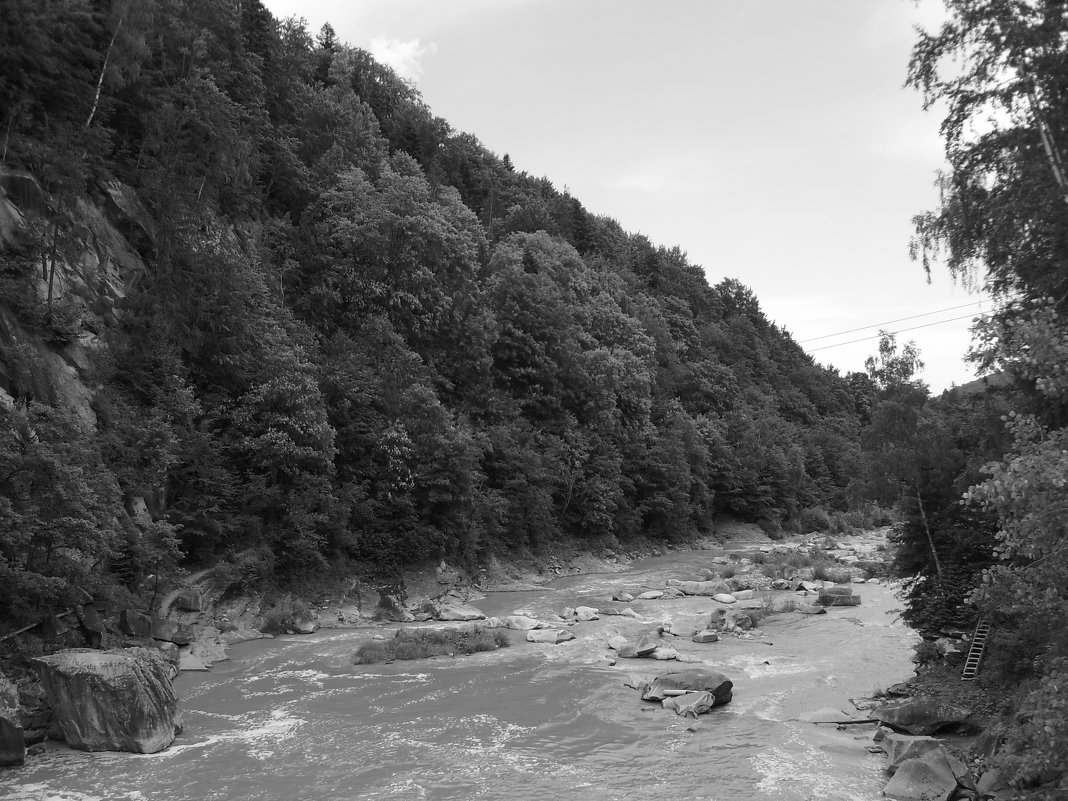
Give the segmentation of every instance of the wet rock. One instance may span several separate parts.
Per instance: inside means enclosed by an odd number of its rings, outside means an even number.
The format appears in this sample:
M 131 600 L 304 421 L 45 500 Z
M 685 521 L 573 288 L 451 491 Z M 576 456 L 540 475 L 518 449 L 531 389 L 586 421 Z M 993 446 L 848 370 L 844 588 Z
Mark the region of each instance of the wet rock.
M 775 579 L 772 583 L 772 589 L 777 590 L 787 590 L 791 589 L 791 582 L 785 579 L 779 578 L 781 579 Z
M 211 670 L 211 664 L 200 657 L 193 654 L 189 649 L 184 648 L 179 651 L 178 669 L 183 672 L 199 672 Z
M 587 622 L 599 619 L 598 612 L 596 608 L 585 606 L 580 606 L 575 608 L 575 618 L 580 622 Z
M 714 631 L 708 630 L 706 629 L 699 632 L 691 638 L 693 642 L 703 644 L 717 642 L 719 638 L 718 634 Z
M 668 661 L 677 659 L 680 653 L 673 647 L 665 645 L 658 645 L 648 656 L 652 659 L 662 661 Z
M 971 710 L 929 698 L 915 698 L 907 701 L 873 710 L 872 715 L 882 723 L 896 730 L 915 735 L 930 735 L 947 728 L 958 728 L 968 725 L 967 720 L 971 714 Z
M 800 604 L 798 607 L 798 611 L 803 614 L 811 615 L 820 614 L 826 614 L 826 610 L 824 607 L 807 604 Z
M 615 634 L 608 637 L 607 642 L 608 647 L 614 650 L 620 650 L 625 647 L 628 643 L 627 639 L 621 635 Z
M 940 749 L 924 756 L 903 761 L 883 791 L 884 796 L 895 801 L 947 801 L 957 786 L 957 779 L 949 763 Z
M 540 629 L 527 632 L 526 636 L 527 642 L 557 644 L 574 639 L 574 635 L 569 631 L 561 629 Z
M 733 595 L 725 593 L 718 593 L 711 596 L 714 601 L 724 604 L 734 604 L 737 600 Z
M 634 596 L 628 592 L 622 591 L 617 591 L 612 595 L 612 600 L 620 602 L 629 602 L 635 600 Z
M 753 600 L 755 596 L 754 590 L 749 589 L 745 590 L 738 590 L 733 592 L 733 596 L 736 601 Z
M 663 598 L 665 593 L 663 591 L 655 590 L 651 590 L 642 593 L 637 596 L 637 600 L 657 600 Z
M 0 671 L 0 767 L 15 766 L 23 764 L 25 757 L 25 751 L 24 732 L 20 715 L 18 688 Z
M 646 636 L 642 636 L 636 646 L 636 655 L 639 657 L 646 657 L 653 653 L 656 649 L 658 645 L 654 640 Z
M 887 770 L 892 774 L 905 760 L 924 756 L 929 753 L 941 749 L 941 742 L 933 737 L 925 736 L 907 735 L 891 731 L 883 736 L 879 743 L 888 759 Z
M 643 686 L 640 698 L 650 701 L 662 701 L 666 698 L 678 695 L 677 691 L 692 692 L 710 692 L 714 697 L 714 706 L 728 703 L 732 698 L 733 683 L 721 673 L 707 668 L 693 668 L 662 674 Z
M 663 709 L 674 710 L 678 716 L 691 717 L 696 718 L 700 715 L 711 711 L 715 704 L 715 696 L 710 692 L 702 691 L 700 692 L 688 692 L 682 695 L 665 698 L 661 703 Z
M 610 616 L 630 616 L 634 611 L 625 607 L 610 605 L 598 607 L 597 611 L 599 615 Z
M 31 660 L 41 677 L 64 740 L 73 748 L 93 751 L 108 750 L 155 753 L 169 746 L 180 728 L 178 704 L 164 660 L 154 651 L 142 647 L 104 651 L 74 649 Z

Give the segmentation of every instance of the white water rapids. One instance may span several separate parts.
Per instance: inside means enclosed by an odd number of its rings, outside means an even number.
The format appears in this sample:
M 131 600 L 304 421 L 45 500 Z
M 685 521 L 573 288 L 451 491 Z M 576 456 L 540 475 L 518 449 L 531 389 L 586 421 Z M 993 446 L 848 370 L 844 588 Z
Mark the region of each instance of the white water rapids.
M 609 667 L 608 632 L 633 637 L 669 620 L 696 627 L 706 619 L 712 602 L 699 598 L 631 603 L 645 623 L 616 616 L 574 626 L 576 640 L 559 645 L 527 644 L 522 632 L 513 632 L 513 647 L 460 659 L 443 658 L 373 666 L 351 666 L 351 655 L 373 630 L 338 630 L 235 646 L 231 661 L 217 664 L 209 674 L 182 674 L 175 682 L 184 710 L 185 729 L 171 749 L 152 756 L 76 752 L 54 742 L 22 768 L 0 772 L 0 797 L 17 801 L 338 801 L 367 800 L 610 801 L 656 797 L 711 801 L 875 801 L 885 783 L 882 759 L 867 752 L 872 727 L 816 725 L 820 709 L 863 718 L 849 701 L 908 678 L 915 635 L 891 611 L 900 604 L 885 586 L 863 585 L 861 606 L 833 608 L 825 615 L 783 614 L 766 619 L 753 639 L 730 637 L 704 646 L 674 639 L 671 644 L 726 674 L 734 683 L 734 701 L 703 716 L 693 732 L 693 721 L 641 701 L 625 679 L 690 667 L 676 662 L 621 660 Z M 713 552 L 691 551 L 638 562 L 625 572 L 568 577 L 535 592 L 493 593 L 476 604 L 488 614 L 560 612 L 565 606 L 603 603 L 614 590 L 662 587 L 665 578 L 692 578 L 712 561 Z

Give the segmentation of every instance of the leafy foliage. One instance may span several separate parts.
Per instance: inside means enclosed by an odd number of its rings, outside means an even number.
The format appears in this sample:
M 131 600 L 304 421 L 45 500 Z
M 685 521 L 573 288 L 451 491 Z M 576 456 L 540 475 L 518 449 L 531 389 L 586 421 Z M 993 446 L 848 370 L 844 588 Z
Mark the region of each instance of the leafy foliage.
M 44 557 L 46 539 L 69 540 L 133 590 L 184 564 L 227 560 L 235 587 L 351 562 L 386 572 L 432 557 L 475 563 L 497 549 L 540 549 L 564 537 L 605 544 L 637 536 L 679 541 L 712 530 L 715 515 L 726 512 L 759 521 L 771 532 L 799 527 L 803 509 L 819 506 L 838 516 L 850 507 L 863 391 L 812 361 L 786 333 L 768 321 L 751 291 L 734 278 L 713 286 L 680 249 L 655 246 L 493 153 L 431 113 L 412 86 L 325 27 L 314 37 L 300 20 L 276 21 L 258 0 L 149 2 L 71 0 L 61 3 L 5 2 L 0 17 L 12 43 L 0 56 L 0 91 L 7 165 L 18 171 L 26 226 L 2 242 L 0 316 L 22 334 L 2 346 L 5 386 L 22 403 L 61 403 L 34 355 L 99 341 L 90 371 L 97 430 L 71 434 L 68 463 L 40 469 L 54 492 L 88 483 L 60 521 L 62 505 L 25 501 L 12 474 L 6 563 L 38 604 L 62 595 L 75 573 Z M 44 444 L 64 413 L 32 404 L 5 414 L 11 431 L 35 430 Z

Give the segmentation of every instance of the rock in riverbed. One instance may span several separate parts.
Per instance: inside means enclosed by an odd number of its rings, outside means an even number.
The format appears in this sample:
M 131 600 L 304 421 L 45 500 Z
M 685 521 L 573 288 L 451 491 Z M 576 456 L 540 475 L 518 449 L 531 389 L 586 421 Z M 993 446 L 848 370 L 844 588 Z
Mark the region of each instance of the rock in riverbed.
M 716 670 L 696 668 L 686 670 L 669 672 L 656 677 L 642 688 L 641 699 L 651 701 L 662 701 L 666 698 L 689 692 L 710 692 L 714 697 L 714 706 L 728 703 L 732 698 L 733 682 Z
M 154 753 L 169 747 L 181 727 L 178 702 L 172 688 L 167 666 L 156 652 L 143 648 L 104 650 L 72 649 L 32 660 L 39 673 L 65 741 L 73 748 L 91 751 L 113 750 L 140 753 Z

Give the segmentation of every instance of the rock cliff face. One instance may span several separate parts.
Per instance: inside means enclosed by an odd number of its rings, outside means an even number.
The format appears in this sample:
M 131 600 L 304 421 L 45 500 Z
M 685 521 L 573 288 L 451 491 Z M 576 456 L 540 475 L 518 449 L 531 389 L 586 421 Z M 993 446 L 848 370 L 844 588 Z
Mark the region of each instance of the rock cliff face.
M 55 713 L 57 723 L 67 744 L 74 748 L 92 751 L 109 750 L 154 753 L 167 748 L 181 729 L 178 701 L 173 691 L 167 666 L 158 654 L 145 648 L 131 648 L 106 651 L 72 649 L 34 660 Z
M 20 722 L 18 693 L 16 687 L 4 674 L 0 672 L 0 767 L 21 765 L 25 757 L 25 751 L 22 726 Z

